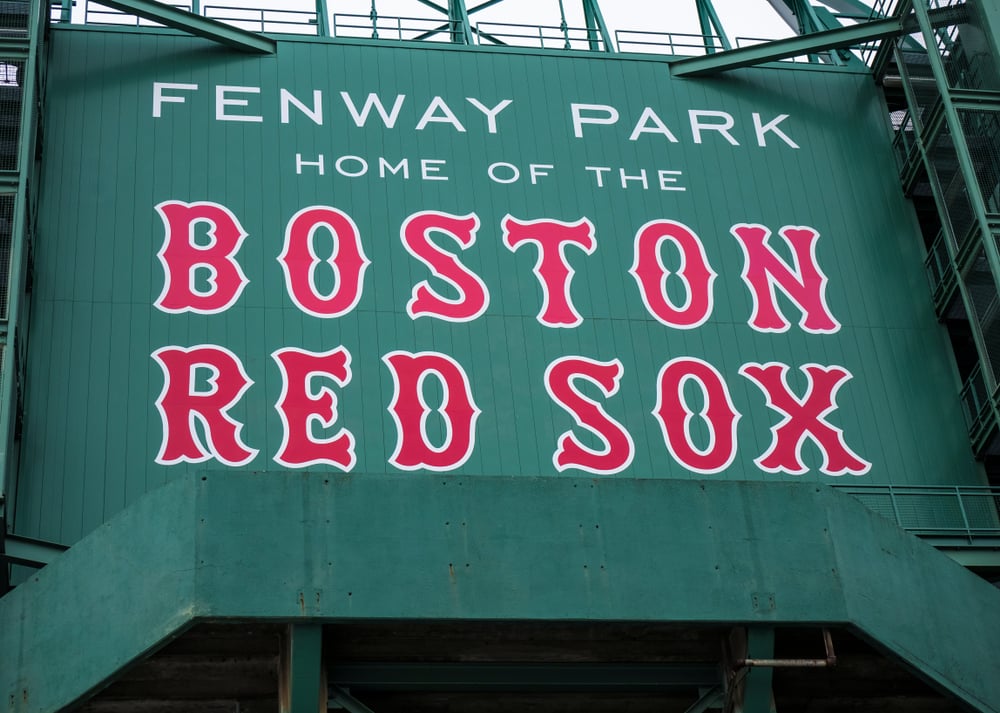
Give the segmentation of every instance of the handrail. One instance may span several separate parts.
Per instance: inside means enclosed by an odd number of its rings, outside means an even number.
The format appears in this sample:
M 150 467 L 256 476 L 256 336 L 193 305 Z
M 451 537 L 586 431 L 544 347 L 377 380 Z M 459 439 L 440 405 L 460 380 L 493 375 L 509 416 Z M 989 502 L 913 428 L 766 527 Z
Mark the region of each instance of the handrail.
M 990 539 L 994 547 L 1000 539 L 1000 487 L 988 486 L 916 486 L 835 484 L 834 487 L 858 499 L 867 507 L 915 535 L 926 538 L 943 538 L 949 547 L 973 547 L 982 545 L 984 537 Z
M 332 23 L 332 34 L 336 37 L 369 37 L 373 39 L 417 40 L 416 36 L 410 38 L 409 33 L 426 36 L 422 39 L 432 41 L 429 33 L 445 35 L 451 43 L 461 32 L 458 22 L 441 18 L 383 15 L 379 14 L 373 18 L 370 14 L 342 13 L 334 13 Z M 358 30 L 364 32 L 349 32 L 352 30 Z M 389 37 L 385 37 L 384 33 L 389 33 Z
M 482 45 L 483 38 L 495 44 L 508 44 L 498 40 L 515 40 L 511 44 L 518 46 L 537 46 L 543 49 L 590 49 L 593 42 L 603 47 L 603 41 L 596 28 L 497 22 L 480 22 L 473 27 L 478 44 Z M 511 28 L 525 32 L 517 32 L 503 28 Z M 531 40 L 531 42 L 518 42 L 521 40 Z
M 315 33 L 318 24 L 316 12 L 307 10 L 293 10 L 257 7 L 244 7 L 225 5 L 205 5 L 202 13 L 205 17 L 223 22 L 245 29 L 258 32 L 286 32 L 291 28 L 306 28 L 311 33 Z
M 676 54 L 675 48 L 701 50 L 696 54 L 703 54 L 713 51 L 724 51 L 725 47 L 720 36 L 691 33 L 671 32 L 655 32 L 640 30 L 630 30 L 624 29 L 615 31 L 615 43 L 620 51 L 649 52 L 654 54 L 656 50 L 645 50 L 641 49 L 629 50 L 625 48 L 633 46 L 646 47 L 664 47 L 670 50 L 669 54 Z M 662 38 L 667 41 L 646 38 Z

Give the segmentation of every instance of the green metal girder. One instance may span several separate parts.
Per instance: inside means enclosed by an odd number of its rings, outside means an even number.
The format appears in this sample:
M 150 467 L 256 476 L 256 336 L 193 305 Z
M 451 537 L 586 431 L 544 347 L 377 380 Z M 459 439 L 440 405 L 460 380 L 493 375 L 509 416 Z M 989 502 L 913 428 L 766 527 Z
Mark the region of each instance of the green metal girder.
M 588 37 L 591 38 L 591 31 L 595 31 L 600 35 L 603 45 L 603 51 L 610 53 L 614 53 L 615 49 L 610 37 L 610 35 L 598 2 L 595 0 L 582 0 L 582 4 L 586 26 L 588 30 Z M 596 39 L 590 39 L 590 50 L 595 50 L 599 49 L 596 45 Z
M 916 19 L 912 16 L 884 19 L 801 36 L 794 37 L 709 55 L 688 58 L 671 63 L 670 67 L 672 75 L 678 77 L 697 77 L 799 56 L 837 49 L 847 48 L 871 41 L 910 33 L 919 28 Z M 954 8 L 944 8 L 929 12 L 935 24 L 951 24 L 965 17 L 965 10 L 961 6 Z
M 747 670 L 743 685 L 743 713 L 773 713 L 772 703 L 773 697 L 772 692 L 773 668 L 769 666 L 752 667 Z M 774 659 L 774 652 L 775 632 L 773 627 L 752 626 L 747 629 L 747 658 L 756 659 Z
M 328 704 L 328 709 L 340 709 L 348 711 L 348 713 L 375 713 L 373 711 L 343 689 L 337 686 L 331 686 L 329 691 Z
M 732 48 L 716 12 L 712 0 L 696 0 L 696 7 L 698 14 L 700 27 L 703 35 L 706 36 L 706 52 L 712 54 L 717 51 L 707 38 L 712 35 L 719 36 L 723 49 L 727 51 Z
M 273 40 L 256 33 L 245 30 L 199 15 L 151 0 L 102 0 L 102 4 L 117 10 L 204 38 L 241 51 L 258 54 L 275 54 L 278 44 Z
M 472 35 L 468 14 L 463 0 L 449 0 L 448 11 L 450 26 L 450 38 L 453 43 L 469 45 L 473 44 Z
M 28 55 L 29 47 L 27 39 L 23 38 L 14 38 L 0 37 L 0 55 L 5 59 L 25 59 Z
M 316 713 L 324 708 L 325 692 L 323 682 L 322 647 L 322 624 L 313 622 L 291 624 L 288 628 L 285 659 L 282 668 L 282 684 L 285 690 L 282 699 L 281 713 Z
M 979 711 L 1000 712 L 1000 680 L 995 675 L 996 641 L 1000 640 L 1000 591 L 846 495 L 823 486 L 795 483 L 567 478 L 331 475 L 300 473 L 211 473 L 181 478 L 148 495 L 91 534 L 0 601 L 0 700 L 17 699 L 12 713 L 55 711 L 84 698 L 125 667 L 201 618 L 262 618 L 307 623 L 358 618 L 602 620 L 744 623 L 748 625 L 848 625 L 904 660 L 928 679 Z M 773 593 L 774 607 L 755 607 L 753 592 Z

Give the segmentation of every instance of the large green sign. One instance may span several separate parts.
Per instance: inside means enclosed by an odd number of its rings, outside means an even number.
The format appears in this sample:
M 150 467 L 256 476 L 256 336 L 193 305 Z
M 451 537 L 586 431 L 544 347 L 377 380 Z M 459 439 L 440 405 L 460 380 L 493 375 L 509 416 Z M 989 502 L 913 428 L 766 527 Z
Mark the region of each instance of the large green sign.
M 302 469 L 357 473 L 508 475 L 759 479 L 845 476 L 898 484 L 979 483 L 959 413 L 955 374 L 928 299 L 911 211 L 899 190 L 882 112 L 870 77 L 842 71 L 747 70 L 716 80 L 672 80 L 662 62 L 589 56 L 284 41 L 275 57 L 240 57 L 187 37 L 68 29 L 53 33 L 44 128 L 46 145 L 31 324 L 19 513 L 29 513 L 55 490 L 63 493 L 62 530 L 85 531 L 140 493 L 181 472 L 227 467 L 287 474 Z

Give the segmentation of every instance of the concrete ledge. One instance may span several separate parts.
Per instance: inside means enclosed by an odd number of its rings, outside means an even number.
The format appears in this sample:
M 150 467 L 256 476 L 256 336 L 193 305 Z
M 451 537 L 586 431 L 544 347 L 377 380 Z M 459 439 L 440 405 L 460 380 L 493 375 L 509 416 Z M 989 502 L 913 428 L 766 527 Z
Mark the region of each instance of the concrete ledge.
M 828 487 L 794 483 L 560 478 L 478 478 L 407 474 L 398 476 L 209 473 L 180 479 L 151 494 L 91 534 L 0 602 L 0 695 L 18 711 L 54 711 L 87 696 L 123 668 L 203 617 L 324 620 L 365 618 L 628 620 L 851 624 L 965 702 L 983 711 L 999 711 L 1000 681 L 993 675 L 1000 632 L 1000 593 L 931 547 Z

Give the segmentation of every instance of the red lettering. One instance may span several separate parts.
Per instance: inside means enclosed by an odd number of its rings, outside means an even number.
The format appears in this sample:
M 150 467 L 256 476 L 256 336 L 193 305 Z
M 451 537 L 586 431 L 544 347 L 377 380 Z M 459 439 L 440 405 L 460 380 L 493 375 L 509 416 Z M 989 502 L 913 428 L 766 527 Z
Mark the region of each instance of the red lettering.
M 298 211 L 287 224 L 283 251 L 278 259 L 282 266 L 289 296 L 300 309 L 313 316 L 328 318 L 338 317 L 352 311 L 361 298 L 365 271 L 370 263 L 363 251 L 358 230 L 352 219 L 345 213 L 332 207 L 312 206 Z M 334 252 L 325 262 L 316 255 L 314 247 L 315 233 L 322 228 L 329 230 L 334 240 Z M 334 271 L 336 285 L 329 294 L 321 294 L 316 285 L 315 273 L 318 266 L 324 262 Z
M 786 378 L 790 366 L 773 362 L 765 364 L 744 363 L 739 372 L 755 383 L 765 394 L 768 406 L 784 416 L 781 422 L 771 428 L 772 442 L 766 453 L 754 461 L 764 471 L 775 473 L 782 472 L 798 475 L 806 473 L 808 469 L 802 461 L 801 450 L 807 437 L 820 449 L 823 459 L 821 472 L 834 476 L 847 474 L 862 475 L 870 470 L 872 464 L 858 456 L 847 446 L 842 431 L 824 420 L 837 408 L 836 395 L 839 388 L 853 376 L 843 367 L 805 364 L 799 369 L 808 377 L 805 395 L 800 399 L 792 394 Z
M 661 427 L 667 448 L 675 460 L 690 471 L 706 474 L 718 473 L 728 467 L 734 460 L 737 449 L 737 424 L 741 416 L 734 407 L 727 387 L 720 373 L 709 363 L 693 357 L 679 357 L 666 363 L 659 372 L 657 405 L 653 412 Z M 691 421 L 696 415 L 703 419 L 709 430 L 709 443 L 702 450 L 694 444 L 691 435 Z M 684 387 L 689 380 L 701 389 L 705 405 L 698 414 L 689 408 L 684 393 Z
M 780 229 L 779 234 L 793 253 L 794 270 L 767 244 L 771 233 L 765 226 L 754 224 L 737 224 L 732 227 L 731 232 L 740 244 L 744 254 L 744 266 L 741 277 L 749 288 L 754 302 L 752 315 L 748 323 L 755 330 L 763 332 L 785 332 L 791 326 L 777 304 L 775 288 L 779 288 L 802 313 L 799 324 L 804 331 L 812 333 L 836 333 L 841 325 L 833 316 L 826 302 L 825 292 L 828 279 L 819 266 L 815 255 L 819 233 L 810 227 L 787 226 Z
M 199 345 L 189 348 L 170 346 L 159 349 L 151 354 L 164 373 L 164 386 L 155 403 L 162 419 L 163 435 L 161 446 L 156 462 L 165 465 L 181 463 L 199 463 L 214 458 L 225 465 L 242 466 L 253 460 L 258 451 L 247 447 L 241 439 L 242 425 L 228 414 L 253 382 L 248 377 L 239 358 L 225 348 L 211 345 Z M 203 437 L 197 432 L 196 423 L 201 425 Z M 199 371 L 210 374 L 199 379 Z M 208 387 L 199 389 L 199 382 Z
M 516 251 L 522 244 L 533 243 L 538 247 L 539 256 L 533 270 L 540 283 L 543 293 L 543 305 L 536 319 L 543 325 L 556 328 L 577 327 L 583 320 L 572 303 L 570 295 L 570 283 L 575 272 L 565 256 L 565 248 L 570 245 L 578 247 L 590 256 L 596 248 L 593 224 L 585 218 L 573 224 L 547 219 L 522 222 L 507 214 L 502 222 L 504 244 L 512 251 Z
M 316 353 L 294 348 L 284 348 L 271 353 L 282 375 L 282 393 L 275 407 L 282 421 L 284 432 L 282 443 L 274 459 L 279 464 L 290 467 L 302 467 L 321 464 L 327 464 L 349 472 L 356 463 L 354 435 L 344 428 L 327 438 L 315 438 L 312 434 L 314 426 L 326 429 L 332 428 L 338 419 L 336 394 L 326 386 L 314 387 L 314 379 L 327 378 L 343 388 L 352 377 L 350 366 L 351 355 L 344 347 L 340 346 L 328 352 Z
M 166 201 L 154 206 L 165 227 L 164 241 L 157 255 L 164 269 L 164 286 L 154 305 L 162 311 L 173 314 L 187 312 L 206 314 L 223 312 L 236 302 L 248 281 L 235 257 L 247 235 L 233 213 L 223 206 L 212 202 L 187 203 L 179 201 Z M 203 236 L 207 238 L 207 244 L 196 243 L 196 225 L 205 224 Z M 207 287 L 199 289 L 197 276 L 202 272 Z
M 649 313 L 666 326 L 683 329 L 690 329 L 700 326 L 710 317 L 713 306 L 713 283 L 717 275 L 709 265 L 703 245 L 697 235 L 686 226 L 675 221 L 657 220 L 645 224 L 636 235 L 634 264 L 630 271 L 638 284 L 643 301 Z M 665 241 L 671 241 L 680 252 L 681 264 L 676 274 L 683 282 L 687 293 L 685 303 L 676 307 L 667 296 L 666 284 L 671 272 L 664 266 L 660 251 Z
M 429 267 L 435 276 L 449 283 L 459 295 L 457 299 L 449 299 L 434 291 L 425 279 L 415 286 L 406 308 L 412 320 L 422 316 L 431 316 L 453 322 L 464 322 L 474 320 L 484 313 L 489 303 L 489 292 L 482 280 L 462 265 L 455 255 L 443 250 L 430 241 L 429 233 L 433 231 L 442 233 L 452 238 L 464 249 L 474 244 L 480 221 L 475 214 L 457 216 L 435 211 L 423 211 L 412 215 L 405 221 L 401 229 L 401 239 L 408 252 Z
M 573 382 L 580 378 L 596 385 L 607 398 L 617 393 L 624 369 L 620 361 L 601 362 L 578 356 L 567 356 L 553 361 L 546 370 L 544 377 L 546 388 L 551 398 L 573 416 L 577 425 L 593 434 L 601 441 L 603 449 L 595 450 L 584 446 L 570 430 L 559 436 L 557 448 L 553 456 L 553 464 L 558 471 L 574 468 L 597 474 L 612 474 L 620 472 L 630 465 L 634 456 L 634 444 L 631 436 L 619 422 L 609 416 L 599 404 L 580 393 Z
M 462 466 L 473 452 L 475 438 L 475 422 L 481 412 L 474 402 L 467 376 L 461 366 L 449 356 L 436 352 L 412 353 L 394 350 L 381 358 L 389 368 L 394 384 L 394 395 L 388 409 L 397 426 L 397 443 L 393 454 L 389 459 L 390 464 L 403 470 L 417 470 L 448 471 Z M 445 440 L 439 448 L 431 444 L 427 432 L 427 419 L 433 410 L 426 403 L 423 392 L 424 380 L 431 376 L 437 378 L 443 388 L 443 400 L 439 412 L 445 423 Z

